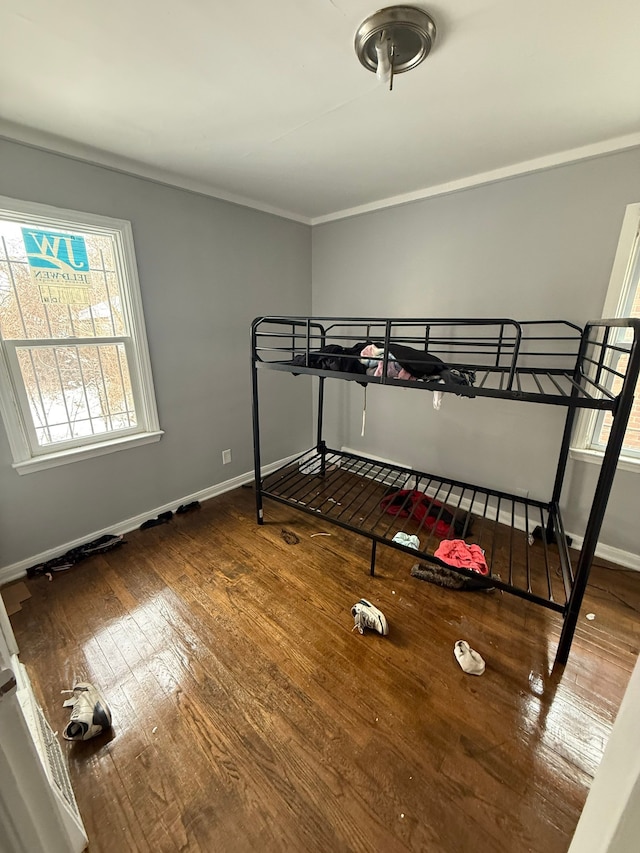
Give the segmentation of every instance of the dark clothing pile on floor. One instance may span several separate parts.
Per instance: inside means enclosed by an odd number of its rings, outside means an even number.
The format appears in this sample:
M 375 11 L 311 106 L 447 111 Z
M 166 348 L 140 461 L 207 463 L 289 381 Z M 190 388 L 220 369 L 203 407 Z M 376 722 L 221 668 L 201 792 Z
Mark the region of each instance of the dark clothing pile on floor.
M 494 591 L 495 588 L 482 579 L 477 579 L 463 575 L 453 569 L 435 564 L 421 563 L 416 563 L 411 570 L 411 576 L 431 583 L 444 588 L 456 590 L 473 591 Z
M 123 535 L 112 535 L 106 534 L 97 539 L 68 551 L 63 555 L 32 567 L 27 570 L 27 577 L 31 578 L 38 575 L 44 575 L 67 570 L 81 561 L 96 554 L 104 553 L 125 544 Z

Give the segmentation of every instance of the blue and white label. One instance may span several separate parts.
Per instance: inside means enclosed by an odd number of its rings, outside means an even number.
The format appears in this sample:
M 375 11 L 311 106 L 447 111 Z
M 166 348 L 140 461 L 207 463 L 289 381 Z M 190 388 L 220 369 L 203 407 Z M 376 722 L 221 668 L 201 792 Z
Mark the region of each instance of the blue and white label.
M 25 249 L 31 271 L 32 281 L 39 286 L 43 302 L 76 303 L 86 303 L 90 301 L 88 289 L 91 285 L 91 275 L 85 238 L 79 235 L 61 233 L 23 227 L 22 232 Z

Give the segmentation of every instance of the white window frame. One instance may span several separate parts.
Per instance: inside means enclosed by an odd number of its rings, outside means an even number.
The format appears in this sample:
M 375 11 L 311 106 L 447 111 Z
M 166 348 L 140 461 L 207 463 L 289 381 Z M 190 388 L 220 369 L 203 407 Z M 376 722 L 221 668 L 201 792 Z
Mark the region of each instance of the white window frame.
M 13 467 L 20 475 L 110 453 L 127 448 L 159 441 L 164 432 L 160 429 L 137 268 L 131 223 L 127 221 L 0 196 L 0 217 L 29 225 L 47 228 L 77 229 L 85 233 L 110 233 L 114 238 L 120 265 L 118 272 L 122 300 L 129 327 L 130 336 L 109 338 L 108 343 L 123 343 L 126 351 L 137 418 L 136 427 L 99 438 L 81 438 L 66 442 L 58 449 L 48 447 L 36 452 L 35 431 L 17 360 L 16 350 L 18 342 L 0 339 L 0 415 L 4 423 L 13 457 Z M 101 338 L 60 338 L 59 345 L 88 343 L 99 346 Z M 29 346 L 52 345 L 49 341 L 28 340 Z
M 623 310 L 627 295 L 626 290 L 630 275 L 632 275 L 640 253 L 640 202 L 627 205 L 624 217 L 602 314 L 603 318 L 612 319 L 623 315 Z M 570 455 L 573 459 L 600 464 L 603 458 L 604 451 L 592 448 L 591 442 L 599 414 L 598 410 L 583 410 L 577 420 Z M 640 457 L 628 454 L 623 450 L 618 461 L 618 469 L 640 473 Z

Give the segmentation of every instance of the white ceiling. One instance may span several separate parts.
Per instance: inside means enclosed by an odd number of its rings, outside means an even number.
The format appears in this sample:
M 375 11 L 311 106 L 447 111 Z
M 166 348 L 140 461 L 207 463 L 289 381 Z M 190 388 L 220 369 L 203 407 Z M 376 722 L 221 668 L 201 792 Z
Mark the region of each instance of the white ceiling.
M 0 19 L 0 134 L 199 190 L 312 222 L 407 194 L 429 194 L 429 189 L 497 170 L 516 171 L 525 160 L 545 164 L 640 143 L 640 3 L 636 0 L 538 0 L 441 0 L 421 6 L 433 14 L 438 30 L 434 51 L 418 69 L 397 77 L 391 93 L 359 64 L 353 48 L 354 33 L 361 21 L 379 6 L 370 0 L 111 0 L 3 0 Z

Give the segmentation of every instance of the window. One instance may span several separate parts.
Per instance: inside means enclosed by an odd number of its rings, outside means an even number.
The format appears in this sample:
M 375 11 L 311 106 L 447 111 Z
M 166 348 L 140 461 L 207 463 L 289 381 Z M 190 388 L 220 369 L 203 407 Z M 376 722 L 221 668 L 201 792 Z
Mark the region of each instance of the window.
M 0 198 L 0 409 L 7 431 L 17 471 L 24 473 L 160 439 L 160 435 L 138 282 L 131 227 L 127 222 Z
M 640 203 L 627 206 L 603 312 L 603 317 L 640 317 Z M 611 412 L 584 412 L 579 424 L 577 434 L 577 448 L 571 452 L 574 457 L 596 461 L 600 458 L 606 446 L 612 422 Z M 627 428 L 619 467 L 640 470 L 640 388 L 638 386 L 632 411 Z M 621 329 L 611 342 L 623 346 L 632 340 L 632 330 Z M 611 363 L 611 367 L 620 373 L 625 373 L 627 355 L 619 351 L 615 357 L 617 363 Z M 616 377 L 610 384 L 612 393 L 619 393 L 622 381 Z

